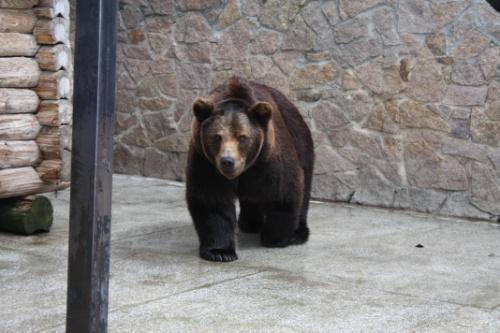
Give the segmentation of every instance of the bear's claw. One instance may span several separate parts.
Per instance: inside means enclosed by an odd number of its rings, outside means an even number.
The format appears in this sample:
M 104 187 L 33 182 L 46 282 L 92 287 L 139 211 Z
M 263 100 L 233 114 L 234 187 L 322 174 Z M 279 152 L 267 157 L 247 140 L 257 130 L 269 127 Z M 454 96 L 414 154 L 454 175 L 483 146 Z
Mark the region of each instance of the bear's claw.
M 204 250 L 200 250 L 200 256 L 201 258 L 209 261 L 222 262 L 229 262 L 234 261 L 238 259 L 238 257 L 234 249 L 206 249 Z

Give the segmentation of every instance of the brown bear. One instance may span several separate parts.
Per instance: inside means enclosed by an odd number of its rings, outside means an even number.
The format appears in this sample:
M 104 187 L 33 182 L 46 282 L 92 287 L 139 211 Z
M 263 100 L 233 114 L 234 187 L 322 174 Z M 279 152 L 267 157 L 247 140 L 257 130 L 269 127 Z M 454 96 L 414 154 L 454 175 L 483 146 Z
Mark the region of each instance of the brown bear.
M 260 234 L 262 245 L 268 247 L 285 247 L 289 245 L 305 243 L 309 236 L 307 222 L 314 158 L 313 143 L 309 129 L 295 106 L 279 90 L 235 76 L 212 90 L 207 97 L 198 97 L 193 104 L 192 138 L 190 145 L 186 175 L 186 200 L 200 243 L 199 254 L 204 259 L 212 261 L 232 261 L 237 259 L 235 248 L 235 230 L 237 222 L 240 231 Z M 235 199 L 239 199 L 240 215 L 236 220 Z

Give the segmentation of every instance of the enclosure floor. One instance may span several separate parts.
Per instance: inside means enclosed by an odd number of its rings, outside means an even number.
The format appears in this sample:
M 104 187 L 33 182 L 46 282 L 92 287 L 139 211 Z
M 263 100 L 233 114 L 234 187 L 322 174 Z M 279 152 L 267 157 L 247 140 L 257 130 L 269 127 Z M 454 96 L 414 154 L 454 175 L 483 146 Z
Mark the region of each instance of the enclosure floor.
M 239 235 L 238 252 L 240 259 L 232 263 L 210 263 L 197 258 L 197 240 L 184 201 L 184 190 L 181 184 L 161 180 L 127 176 L 115 176 L 112 239 L 109 332 L 131 332 L 230 332 L 319 332 L 500 332 L 500 225 L 484 222 L 476 222 L 398 211 L 337 204 L 312 203 L 310 215 L 311 237 L 307 245 L 278 249 L 261 248 L 257 235 Z M 65 314 L 69 191 L 52 196 L 55 209 L 55 221 L 51 233 L 27 237 L 0 234 L 0 332 L 64 332 Z

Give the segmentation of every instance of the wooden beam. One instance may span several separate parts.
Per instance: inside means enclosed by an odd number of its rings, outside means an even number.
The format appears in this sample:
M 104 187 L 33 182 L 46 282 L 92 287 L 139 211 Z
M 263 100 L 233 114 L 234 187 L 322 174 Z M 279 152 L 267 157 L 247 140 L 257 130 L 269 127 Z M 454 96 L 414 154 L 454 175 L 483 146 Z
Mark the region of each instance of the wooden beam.
M 56 184 L 46 184 L 42 181 L 33 167 L 22 167 L 18 168 L 0 169 L 0 199 L 6 198 L 23 196 L 37 193 L 50 192 L 63 189 L 69 186 L 69 182 L 60 182 Z
M 5 57 L 22 56 L 33 57 L 36 53 L 39 47 L 33 35 L 29 34 L 15 33 L 0 33 L 0 57 Z
M 29 114 L 23 114 L 1 115 L 0 113 L 0 140 L 31 140 L 35 139 L 40 131 L 41 127 L 35 115 Z
M 37 94 L 33 90 L 27 89 L 4 88 L 0 88 L 0 114 L 5 113 L 34 113 L 37 111 L 39 104 L 39 99 Z
M 27 33 L 31 33 L 33 30 L 37 19 L 35 15 L 32 10 L 20 10 L 4 9 L 0 9 L 0 32 L 10 32 Z
M 0 169 L 19 167 L 29 166 L 33 166 L 39 162 L 41 155 L 38 145 L 35 141 L 8 141 L 0 140 Z
M 0 8 L 21 9 L 29 9 L 37 5 L 39 1 L 37 0 L 0 0 Z
M 37 86 L 40 75 L 40 70 L 38 64 L 34 59 L 21 57 L 11 57 L 7 58 L 0 58 L 0 88 L 29 88 Z

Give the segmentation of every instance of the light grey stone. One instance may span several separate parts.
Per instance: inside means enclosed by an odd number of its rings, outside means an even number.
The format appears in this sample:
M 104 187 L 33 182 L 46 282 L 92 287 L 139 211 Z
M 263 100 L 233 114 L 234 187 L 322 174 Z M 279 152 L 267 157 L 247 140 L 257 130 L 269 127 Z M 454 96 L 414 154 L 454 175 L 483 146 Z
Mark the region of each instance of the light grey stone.
M 286 33 L 283 41 L 281 46 L 282 50 L 291 50 L 304 51 L 313 50 L 316 44 L 316 35 L 313 30 L 307 26 L 302 16 L 297 16 L 297 17 Z
M 325 145 L 322 145 L 315 149 L 315 154 L 317 157 L 315 164 L 314 175 L 323 174 L 328 174 L 338 172 L 352 171 L 357 169 L 357 166 L 337 153 L 334 149 Z
M 456 105 L 471 106 L 482 105 L 486 102 L 487 86 L 475 87 L 468 87 L 456 85 L 449 85 L 443 102 L 444 103 L 452 105 Z
M 342 173 L 336 173 L 318 174 L 313 177 L 313 181 L 311 194 L 312 198 L 319 200 L 329 200 L 347 202 L 351 199 L 354 193 L 357 180 L 357 174 L 354 170 Z
M 143 174 L 144 168 L 144 162 L 145 152 L 143 148 L 139 148 L 131 146 L 127 146 L 119 143 L 115 143 L 113 150 L 114 172 L 120 173 Z
M 223 29 L 227 27 L 236 21 L 241 15 L 239 7 L 237 0 L 229 0 L 222 11 L 218 16 L 217 23 L 217 25 L 219 29 Z
M 396 94 L 404 88 L 404 85 L 400 75 L 400 71 L 399 64 L 392 64 L 389 66 L 385 66 L 383 57 L 380 57 L 372 61 L 357 67 L 355 70 L 357 76 L 361 82 L 376 94 L 381 96 L 383 98 L 387 98 Z
M 398 15 L 398 30 L 402 33 L 430 33 L 435 31 L 436 27 L 436 23 L 431 19 L 432 13 L 430 4 L 424 0 L 403 0 L 399 2 Z
M 338 44 L 332 51 L 336 59 L 343 65 L 356 66 L 361 64 L 367 60 L 373 58 L 377 57 L 383 53 L 382 42 L 380 37 L 376 37 L 372 38 L 363 38 L 357 39 L 347 44 Z
M 469 141 L 452 138 L 446 138 L 442 145 L 442 152 L 446 154 L 451 155 L 459 156 L 480 161 L 486 161 L 488 156 L 488 148 L 486 145 L 478 144 Z
M 198 64 L 183 62 L 177 62 L 176 67 L 177 78 L 179 87 L 186 89 L 207 89 L 210 87 L 211 77 L 211 69 L 208 65 L 202 64 Z
M 176 22 L 175 35 L 176 41 L 190 43 L 199 42 L 203 42 L 211 39 L 212 34 L 211 33 L 210 28 L 204 17 L 198 13 L 190 12 L 179 18 Z
M 432 145 L 424 141 L 413 142 L 406 145 L 404 154 L 406 171 L 410 185 L 417 187 L 450 190 L 468 190 L 468 185 L 467 175 L 464 168 L 457 160 L 452 157 L 439 154 Z
M 254 27 L 253 23 L 252 23 L 246 19 L 240 19 L 240 20 L 221 33 L 217 40 L 217 46 L 214 52 L 216 59 L 231 60 L 231 61 L 242 60 L 246 58 L 247 49 L 249 48 L 250 41 L 253 35 Z
M 324 1 L 322 5 L 322 10 L 330 25 L 334 25 L 337 24 L 340 18 L 339 17 L 337 6 L 335 1 Z
M 486 144 L 494 146 L 500 146 L 500 121 L 494 121 L 488 118 L 487 115 L 478 108 L 474 108 L 471 115 L 471 132 L 472 140 L 475 142 Z
M 400 132 L 400 127 L 399 123 L 400 121 L 399 110 L 396 104 L 389 102 L 384 105 L 384 103 L 378 103 L 374 106 L 372 111 L 363 126 L 363 127 L 376 130 L 387 133 L 395 134 Z
M 305 89 L 312 88 L 318 86 L 322 86 L 332 81 L 335 77 L 338 71 L 338 65 L 334 62 L 330 61 L 330 62 L 322 64 L 309 64 L 301 68 L 297 68 L 291 73 L 290 77 L 292 88 L 297 89 Z
M 326 133 L 330 133 L 331 131 L 345 126 L 349 124 L 349 120 L 344 111 L 339 108 L 338 106 L 331 102 L 327 101 L 320 101 L 316 106 L 311 109 L 311 115 L 314 120 L 319 128 Z
M 125 144 L 129 146 L 144 147 L 148 147 L 151 143 L 148 139 L 146 135 L 145 129 L 139 124 L 135 126 L 127 129 L 127 132 L 123 133 L 120 139 L 120 142 Z
M 369 205 L 373 205 L 385 207 L 390 207 L 394 201 L 395 187 L 386 180 L 373 168 L 365 168 L 359 171 L 359 183 L 354 193 L 350 202 L 355 203 Z
M 466 61 L 455 61 L 453 65 L 453 69 L 451 78 L 454 83 L 461 85 L 470 85 L 475 86 L 480 85 L 485 83 L 484 77 L 478 64 L 474 64 Z
M 438 130 L 446 132 L 450 132 L 450 127 L 446 121 L 437 114 L 428 109 L 424 104 L 409 100 L 405 100 L 407 101 L 403 101 L 399 104 L 400 116 L 400 122 L 401 128 L 426 128 Z
M 367 116 L 371 111 L 374 106 L 375 102 L 373 98 L 367 93 L 363 91 L 350 91 L 349 93 L 343 94 L 338 95 L 333 98 L 337 104 L 346 115 L 354 122 L 362 122 Z
M 368 36 L 368 22 L 364 19 L 353 19 L 336 25 L 333 30 L 334 34 L 335 41 L 339 44 L 346 44 L 360 38 Z
M 127 5 L 120 10 L 120 14 L 122 21 L 127 29 L 129 29 L 137 27 L 144 23 L 144 17 L 141 11 L 137 6 Z
M 471 197 L 469 193 L 465 192 L 456 192 L 450 194 L 440 210 L 440 214 L 452 216 L 465 216 L 473 218 L 484 219 L 490 219 L 491 215 L 486 212 L 479 209 L 475 207 L 475 205 L 471 204 Z
M 420 101 L 427 102 L 431 102 L 440 101 L 444 96 L 447 90 L 447 86 L 443 74 L 441 67 L 438 63 L 431 59 L 420 59 L 413 68 L 410 73 L 406 91 L 408 95 Z
M 142 117 L 144 128 L 150 141 L 154 142 L 166 136 L 175 132 L 175 123 L 171 114 L 167 112 L 163 112 L 152 112 L 144 114 Z
M 376 31 L 380 34 L 384 45 L 397 45 L 400 43 L 398 34 L 397 29 L 397 22 L 395 12 L 391 9 L 384 7 L 377 10 L 373 15 L 373 19 Z
M 166 15 L 170 16 L 176 13 L 175 12 L 174 0 L 149 0 L 149 3 L 153 12 L 153 13 L 161 15 Z
M 281 41 L 281 34 L 275 31 L 270 30 L 262 30 L 258 32 L 252 44 L 251 49 L 252 53 L 257 54 L 271 54 L 275 53 L 278 49 L 280 45 Z
M 487 108 L 486 112 L 485 112 L 489 119 L 496 121 L 500 121 L 500 100 L 490 102 Z
M 320 1 L 313 1 L 306 5 L 302 10 L 302 16 L 308 27 L 309 27 L 316 33 L 317 37 L 315 40 L 315 50 L 324 50 L 329 48 L 334 47 L 333 34 L 331 29 L 327 20 L 323 14 Z
M 409 209 L 429 213 L 439 213 L 442 205 L 445 201 L 447 197 L 445 193 L 437 190 L 417 188 L 413 187 L 407 188 L 400 188 L 396 190 L 395 198 L 394 202 L 394 206 L 398 208 Z
M 272 29 L 283 31 L 287 30 L 289 27 L 288 13 L 289 9 L 289 0 L 269 0 L 264 2 L 261 10 L 260 11 L 259 21 L 263 26 L 268 27 Z
M 480 59 L 479 63 L 483 74 L 486 80 L 490 80 L 494 78 L 497 74 L 497 67 L 500 61 L 500 47 L 496 47 L 494 48 L 490 48 L 486 50 L 480 55 Z
M 170 152 L 164 153 L 159 151 L 154 148 L 147 148 L 145 152 L 144 171 L 144 175 L 152 177 L 163 178 L 181 181 L 185 179 L 185 169 L 187 158 L 187 153 L 182 153 Z
M 369 0 L 359 1 L 343 0 L 339 0 L 339 9 L 340 15 L 342 19 L 346 19 L 350 17 L 353 17 L 362 12 L 370 8 L 380 4 L 384 2 L 384 0 Z
M 176 5 L 179 9 L 183 11 L 200 10 L 204 10 L 212 7 L 222 2 L 222 0 L 206 0 L 202 1 L 196 0 L 175 0 L 176 4 Z
M 471 199 L 474 205 L 480 209 L 494 215 L 500 215 L 500 175 L 493 169 L 482 163 L 474 162 L 472 169 L 472 180 L 471 189 L 472 197 Z
M 473 28 L 465 32 L 462 42 L 457 45 L 453 52 L 453 55 L 458 58 L 470 58 L 478 55 L 489 45 L 490 39 L 483 34 L 478 30 Z
M 490 148 L 489 158 L 495 167 L 498 173 L 499 171 L 500 173 L 500 148 L 492 148 L 491 150 Z

